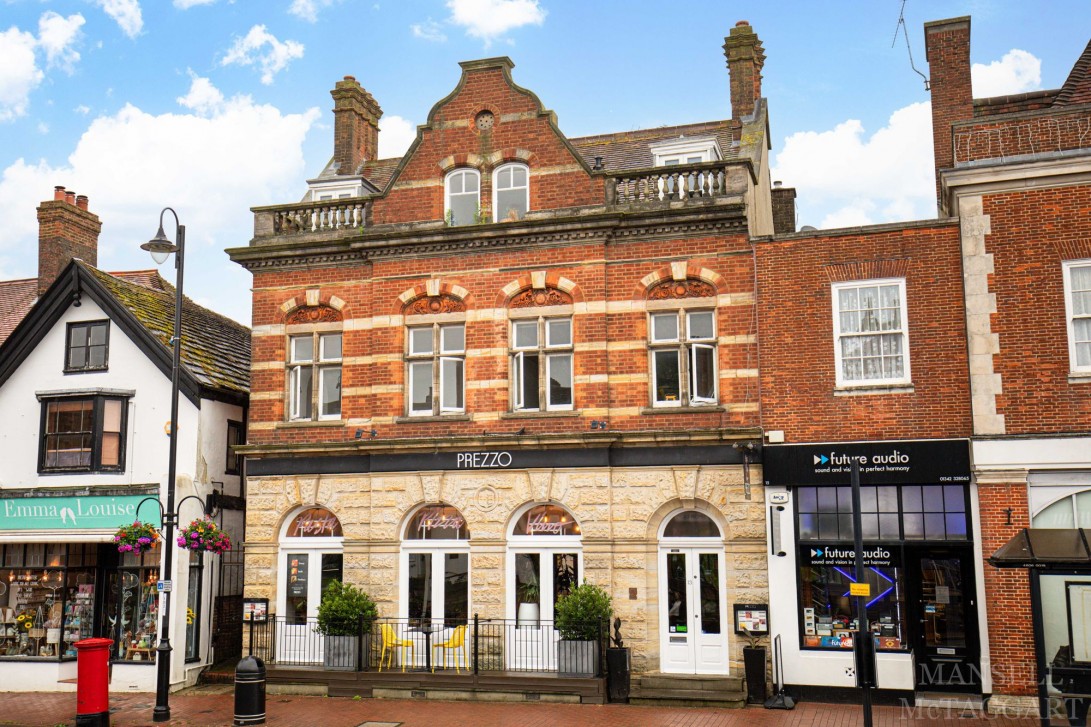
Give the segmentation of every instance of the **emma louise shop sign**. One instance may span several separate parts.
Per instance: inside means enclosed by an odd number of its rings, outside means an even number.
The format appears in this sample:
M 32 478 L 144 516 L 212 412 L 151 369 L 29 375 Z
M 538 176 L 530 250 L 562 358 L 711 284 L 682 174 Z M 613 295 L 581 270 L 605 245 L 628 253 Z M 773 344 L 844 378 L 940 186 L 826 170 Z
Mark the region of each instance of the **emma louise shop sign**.
M 0 500 L 0 531 L 37 530 L 114 530 L 137 519 L 137 507 L 147 495 L 124 495 L 118 496 L 32 497 L 23 497 Z M 158 512 L 156 507 L 148 502 L 147 507 L 153 512 Z

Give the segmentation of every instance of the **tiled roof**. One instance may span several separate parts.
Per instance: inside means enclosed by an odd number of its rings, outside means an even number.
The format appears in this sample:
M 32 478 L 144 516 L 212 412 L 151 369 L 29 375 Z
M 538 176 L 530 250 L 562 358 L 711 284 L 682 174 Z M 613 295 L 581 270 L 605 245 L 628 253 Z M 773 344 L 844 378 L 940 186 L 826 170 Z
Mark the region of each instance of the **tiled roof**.
M 683 137 L 702 138 L 715 137 L 725 160 L 738 158 L 738 147 L 736 143 L 739 128 L 737 122 L 722 120 L 677 126 L 653 128 L 569 139 L 572 144 L 581 154 L 589 166 L 594 166 L 595 157 L 602 157 L 605 170 L 622 170 L 654 167 L 654 158 L 650 148 L 652 144 L 678 140 Z
M 0 281 L 0 345 L 4 342 L 13 330 L 29 311 L 37 297 L 37 278 L 16 280 Z
M 362 176 L 374 185 L 378 190 L 384 190 L 402 159 L 398 158 L 381 159 L 365 162 L 362 171 Z
M 212 388 L 247 393 L 249 388 L 251 330 L 241 324 L 200 306 L 186 298 L 183 307 L 181 359 L 184 367 L 202 384 Z M 165 348 L 169 348 L 174 316 L 175 288 L 153 271 L 138 271 L 109 274 L 77 260 L 80 266 L 102 284 Z
M 1091 103 L 1091 42 L 1089 42 L 1084 51 L 1074 65 L 1067 79 L 1059 92 L 1055 101 L 1055 105 L 1061 105 Z

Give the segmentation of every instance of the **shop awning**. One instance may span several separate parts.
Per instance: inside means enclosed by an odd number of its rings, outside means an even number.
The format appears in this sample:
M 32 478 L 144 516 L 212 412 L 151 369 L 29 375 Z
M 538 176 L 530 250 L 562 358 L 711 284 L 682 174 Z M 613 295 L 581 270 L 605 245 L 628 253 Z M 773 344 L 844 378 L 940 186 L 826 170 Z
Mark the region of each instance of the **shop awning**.
M 1081 528 L 1073 529 L 1050 529 L 1024 528 L 993 554 L 988 560 L 989 564 L 999 568 L 1054 568 L 1091 567 L 1091 548 L 1087 531 Z

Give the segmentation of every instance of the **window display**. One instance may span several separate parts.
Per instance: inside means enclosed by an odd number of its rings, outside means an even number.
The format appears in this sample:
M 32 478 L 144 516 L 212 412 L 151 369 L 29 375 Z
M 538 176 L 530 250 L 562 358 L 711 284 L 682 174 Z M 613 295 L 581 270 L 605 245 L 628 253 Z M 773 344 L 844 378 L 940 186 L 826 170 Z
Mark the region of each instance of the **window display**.
M 157 550 L 137 555 L 131 553 L 121 554 L 121 562 L 116 570 L 109 571 L 106 575 L 104 612 L 105 624 L 104 631 L 108 638 L 115 639 L 114 659 L 138 662 L 154 662 L 157 641 L 159 598 L 157 587 L 159 572 Z
M 3 545 L 3 560 L 4 568 L 0 569 L 0 657 L 16 657 L 26 659 L 53 659 L 76 656 L 72 643 L 91 634 L 97 544 L 23 544 Z M 81 635 L 79 626 L 86 622 L 87 632 Z
M 803 616 L 803 646 L 811 648 L 851 649 L 857 625 L 856 608 L 850 593 L 850 584 L 857 582 L 853 574 L 853 566 L 801 566 L 800 590 Z M 869 627 L 875 639 L 876 648 L 883 651 L 902 650 L 908 647 L 903 635 L 905 631 L 905 612 L 903 574 L 902 568 L 869 566 L 865 568 L 872 598 L 866 603 Z

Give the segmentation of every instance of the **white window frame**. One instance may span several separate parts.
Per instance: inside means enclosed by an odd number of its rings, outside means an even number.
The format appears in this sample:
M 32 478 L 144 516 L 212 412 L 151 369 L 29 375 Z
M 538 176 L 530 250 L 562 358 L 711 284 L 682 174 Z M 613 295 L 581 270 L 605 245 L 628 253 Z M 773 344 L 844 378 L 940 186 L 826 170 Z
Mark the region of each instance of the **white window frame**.
M 650 145 L 655 167 L 702 163 L 722 160 L 723 156 L 718 143 L 715 138 L 708 137 L 669 141 Z
M 341 371 L 343 388 L 343 330 L 315 330 L 310 332 L 289 333 L 287 337 L 287 394 L 288 400 L 287 409 L 289 421 L 339 420 L 343 417 L 340 409 L 343 407 L 342 392 L 338 394 L 339 410 L 336 414 L 322 414 L 321 409 L 326 386 L 322 371 L 336 368 Z M 303 398 L 299 389 L 301 371 L 305 368 L 311 370 L 310 415 L 305 417 L 300 414 L 300 405 Z M 312 342 L 311 359 L 299 359 L 295 357 L 294 341 L 310 337 Z M 326 358 L 324 341 L 333 335 L 341 338 L 341 356 Z
M 465 345 L 465 323 L 437 323 L 420 326 L 408 326 L 406 338 L 406 408 L 409 416 L 434 416 L 464 413 L 466 400 L 465 365 L 466 354 Z M 412 375 L 414 367 L 427 364 L 431 367 L 432 405 L 428 410 L 413 410 L 413 403 L 415 399 L 414 379 Z M 445 383 L 445 371 L 451 366 L 458 366 L 460 370 L 457 382 L 458 389 L 455 393 L 460 395 L 462 406 L 450 406 L 446 404 L 447 395 L 451 393 Z M 432 336 L 430 351 L 425 352 L 414 352 L 412 344 L 413 332 L 430 328 Z M 456 328 L 462 329 L 462 347 L 448 345 L 444 332 Z
M 511 336 L 512 366 L 511 386 L 513 411 L 535 412 L 544 410 L 541 404 L 545 402 L 544 411 L 569 411 L 574 409 L 575 387 L 573 318 L 569 314 L 558 316 L 539 316 L 535 318 L 524 318 L 513 320 L 510 328 Z M 571 374 L 571 403 L 555 404 L 551 401 L 550 370 L 553 360 L 562 357 L 568 357 Z M 525 407 L 523 400 L 524 357 L 529 353 L 536 354 L 539 360 L 538 375 L 539 407 Z M 516 332 L 517 326 L 532 323 L 536 326 L 536 340 L 533 346 L 517 346 Z M 568 343 L 553 343 L 550 323 L 568 322 Z
M 477 190 L 473 192 L 460 192 L 454 194 L 460 196 L 473 196 L 477 199 L 476 210 L 467 221 L 456 220 L 452 219 L 450 225 L 455 226 L 462 226 L 474 224 L 480 214 L 481 173 L 473 168 L 460 168 L 452 171 L 447 174 L 444 181 L 444 220 L 447 220 L 451 209 L 451 198 L 453 194 L 451 190 L 451 183 L 454 178 L 466 175 L 475 178 L 477 185 Z
M 521 163 L 510 163 L 499 166 L 493 173 L 492 182 L 493 189 L 492 194 L 493 222 L 509 221 L 501 212 L 499 202 L 499 194 L 501 190 L 499 181 L 501 173 L 506 170 L 522 169 L 526 176 L 526 183 L 522 188 L 524 192 L 524 214 L 516 219 L 522 219 L 530 209 L 529 190 L 530 176 L 529 167 Z M 515 185 L 505 188 L 505 191 L 514 191 L 521 188 Z
M 715 308 L 680 308 L 676 310 L 651 311 L 648 317 L 648 335 L 650 386 L 650 396 L 653 408 L 662 408 L 717 405 L 719 398 L 718 326 Z M 677 400 L 657 400 L 658 373 L 656 352 L 674 351 L 678 359 L 679 395 Z M 697 395 L 697 368 L 696 364 L 697 350 L 711 350 L 713 365 L 713 397 L 702 397 Z M 672 338 L 656 338 L 654 326 L 655 319 L 661 316 L 676 316 L 676 335 Z M 712 335 L 708 337 L 692 335 L 691 326 L 691 315 L 709 314 L 712 318 Z
M 906 278 L 882 278 L 836 282 L 831 285 L 831 296 L 835 365 L 836 386 L 840 388 L 860 388 L 910 385 L 912 381 L 911 377 L 906 285 Z M 840 298 L 844 290 L 894 285 L 898 287 L 900 326 L 897 330 L 879 330 L 872 332 L 841 332 Z M 902 376 L 865 379 L 847 379 L 844 374 L 844 365 L 842 351 L 842 339 L 852 337 L 863 338 L 883 335 L 901 335 Z
M 1091 341 L 1081 341 L 1077 339 L 1076 320 L 1086 320 L 1091 322 L 1091 310 L 1081 313 L 1076 313 L 1075 298 L 1075 291 L 1073 285 L 1073 270 L 1080 268 L 1091 268 L 1091 259 L 1083 259 L 1063 262 L 1062 267 L 1066 317 L 1070 362 L 1070 368 L 1073 373 L 1086 374 L 1091 374 L 1091 353 L 1088 363 L 1081 365 L 1079 361 L 1078 351 L 1080 346 L 1086 346 L 1091 347 Z

